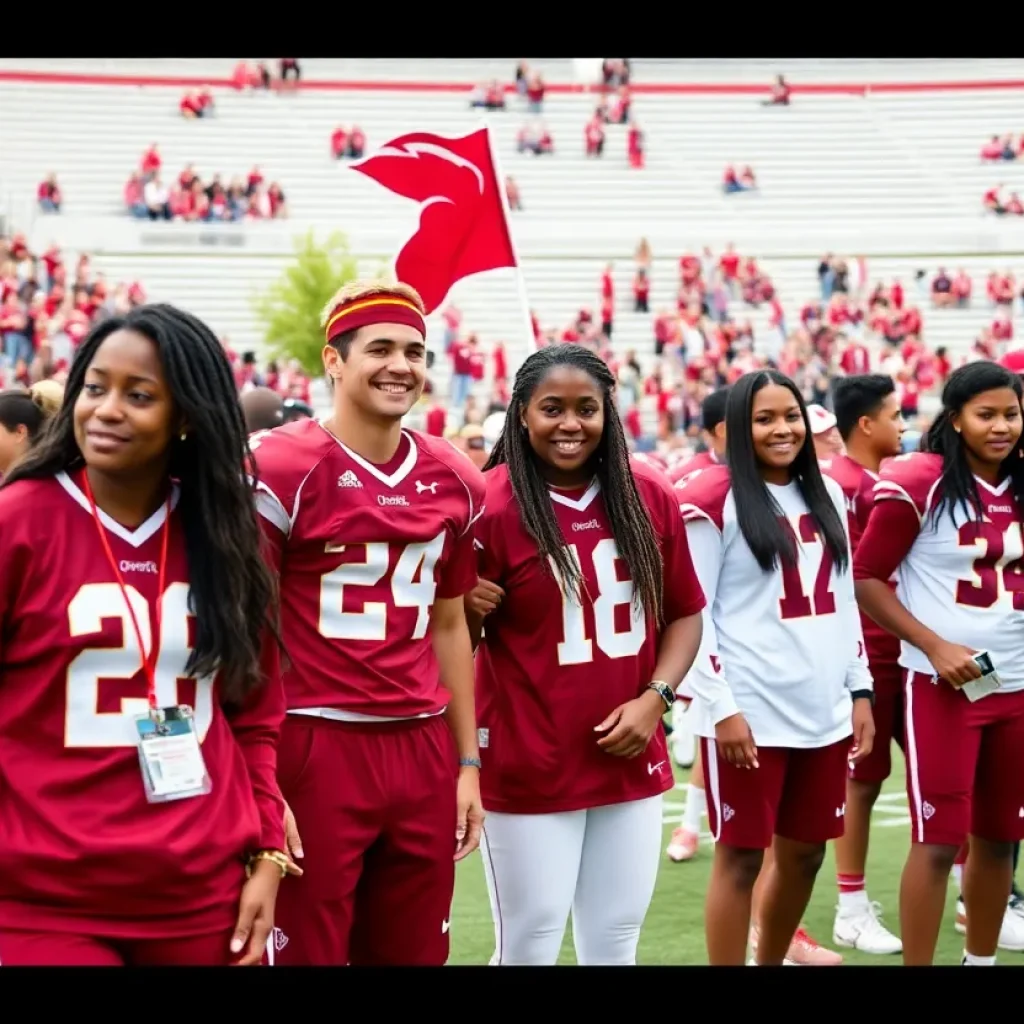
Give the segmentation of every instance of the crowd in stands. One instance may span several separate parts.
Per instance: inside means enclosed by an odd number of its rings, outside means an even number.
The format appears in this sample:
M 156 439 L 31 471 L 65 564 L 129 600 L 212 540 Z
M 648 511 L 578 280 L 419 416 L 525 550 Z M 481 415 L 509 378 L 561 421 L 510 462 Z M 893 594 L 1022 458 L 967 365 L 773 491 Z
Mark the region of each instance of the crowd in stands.
M 516 66 L 514 82 L 510 87 L 495 79 L 479 83 L 470 90 L 469 108 L 490 111 L 504 111 L 508 109 L 507 92 L 514 91 L 529 116 L 516 135 L 517 152 L 537 156 L 555 154 L 555 141 L 543 115 L 546 88 L 543 75 L 523 61 Z M 583 126 L 583 151 L 586 157 L 600 157 L 604 155 L 607 135 L 606 125 L 626 125 L 626 155 L 629 166 L 642 169 L 644 162 L 644 135 L 632 116 L 632 100 L 629 86 L 630 72 L 628 59 L 609 59 L 604 61 L 599 99 L 593 114 Z
M 189 90 L 182 97 L 179 104 L 179 113 L 186 119 L 195 119 L 213 116 L 215 106 L 212 92 L 207 85 L 199 90 Z
M 93 266 L 89 254 L 83 253 L 71 262 L 56 244 L 39 254 L 30 251 L 25 235 L 17 234 L 0 238 L 0 388 L 30 384 L 43 379 L 63 380 L 75 349 L 95 322 L 105 316 L 122 314 L 146 301 L 146 292 L 138 281 L 111 285 Z
M 615 268 L 609 263 L 602 271 L 593 308 L 584 301 L 565 326 L 544 326 L 533 316 L 536 345 L 581 343 L 603 356 L 618 377 L 620 409 L 637 450 L 659 452 L 668 462 L 691 455 L 700 434 L 700 405 L 707 394 L 758 367 L 773 365 L 794 378 L 809 404 L 826 404 L 834 376 L 879 372 L 891 375 L 913 439 L 926 425 L 921 409 L 922 397 L 937 394 L 955 365 L 945 347 L 928 345 L 923 309 L 965 308 L 973 302 L 973 282 L 965 270 L 918 271 L 909 296 L 901 281 L 872 279 L 866 260 L 826 254 L 816 268 L 817 290 L 800 305 L 799 316 L 789 323 L 773 282 L 754 257 L 739 253 L 730 243 L 716 256 L 706 246 L 699 255 L 688 251 L 679 258 L 676 308 L 656 310 L 651 319 L 653 364 L 643 352 L 646 373 L 637 351 L 612 349 L 617 308 Z M 462 446 L 464 429 L 486 431 L 488 417 L 501 413 L 508 401 L 509 367 L 503 342 L 488 347 L 464 320 L 461 310 L 451 302 L 444 311 L 443 355 L 451 372 L 448 393 L 427 398 L 427 429 Z M 982 329 L 964 360 L 989 359 L 1024 365 L 1024 348 L 1014 346 L 1012 311 L 1017 299 L 1024 300 L 1011 273 L 994 271 L 987 280 L 985 299 L 994 311 L 992 325 Z M 639 241 L 629 279 L 632 311 L 648 314 L 652 252 L 646 239 Z M 768 314 L 757 331 L 748 314 L 763 306 Z M 652 434 L 641 411 L 653 407 L 655 427 Z
M 138 170 L 132 172 L 124 190 L 124 204 L 128 213 L 137 219 L 156 221 L 234 222 L 248 220 L 282 219 L 288 216 L 287 201 L 283 190 L 277 182 L 267 184 L 259 167 L 253 167 L 246 177 L 234 176 L 228 184 L 223 183 L 220 173 L 215 173 L 205 183 L 190 163 L 169 186 L 162 175 L 162 160 L 158 144 L 154 143 L 142 156 Z
M 1024 202 L 1016 191 L 1011 191 L 1008 195 L 1004 195 L 1005 185 L 1001 183 L 995 187 L 985 192 L 982 201 L 984 209 L 997 215 L 1024 216 Z
M 1015 143 L 1013 135 L 1008 134 L 1001 138 L 997 135 L 993 135 L 989 141 L 982 146 L 980 153 L 980 157 L 983 162 L 1014 161 L 1024 153 L 1024 135 L 1020 136 Z
M 725 194 L 741 193 L 757 189 L 757 182 L 755 174 L 750 166 L 743 166 L 738 172 L 733 165 L 728 165 L 723 173 L 722 189 Z
M 336 160 L 347 159 L 358 159 L 364 156 L 366 145 L 366 134 L 358 125 L 339 125 L 331 135 L 330 145 L 332 157 Z
M 238 91 L 243 92 L 255 90 L 269 90 L 286 91 L 295 87 L 301 79 L 301 68 L 297 58 L 279 58 L 278 63 L 278 73 L 276 77 L 270 71 L 265 61 L 240 60 L 234 69 L 231 80 L 233 87 Z
M 760 365 L 775 364 L 798 380 L 809 403 L 823 401 L 831 375 L 882 369 L 896 378 L 905 413 L 915 415 L 920 395 L 934 391 L 952 368 L 946 353 L 925 344 L 921 307 L 962 308 L 972 303 L 972 280 L 964 270 L 917 274 L 915 302 L 908 301 L 902 282 L 869 281 L 865 262 L 826 255 L 817 267 L 818 291 L 813 297 L 788 296 L 790 321 L 774 284 L 752 255 L 737 253 L 731 244 L 715 257 L 708 248 L 679 256 L 674 309 L 650 309 L 651 247 L 641 240 L 628 280 L 629 304 L 635 313 L 650 315 L 654 368 L 645 374 L 635 352 L 613 352 L 616 309 L 614 267 L 603 270 L 594 309 L 584 300 L 565 326 L 542 326 L 534 319 L 537 344 L 580 343 L 602 353 L 618 372 L 624 415 L 636 442 L 647 445 L 639 410 L 645 397 L 656 408 L 656 442 L 670 446 L 695 434 L 697 413 L 704 393 Z M 139 301 L 140 285 L 107 293 L 105 283 L 79 274 L 66 293 L 64 278 L 51 275 L 54 250 L 35 261 L 45 269 L 30 294 L 20 286 L 26 255 L 3 257 L 4 354 L 21 378 L 53 334 L 70 340 L 57 343 L 55 363 L 66 357 L 94 315 L 116 302 Z M 125 186 L 124 203 L 130 215 L 143 220 L 232 221 L 287 217 L 286 197 L 277 182 L 266 183 L 258 167 L 225 183 L 217 173 L 204 180 L 190 164 L 168 185 L 158 144 L 152 144 Z M 487 414 L 507 402 L 508 366 L 502 343 L 487 349 L 452 305 L 445 312 L 444 355 L 451 368 L 450 395 L 431 395 L 432 406 L 450 406 L 447 425 L 435 414 L 431 423 L 442 433 L 480 425 Z M 634 117 L 630 62 L 624 59 L 606 59 L 595 106 L 583 129 L 583 153 L 594 159 L 605 157 L 609 135 L 624 126 L 628 164 L 643 167 L 645 138 Z M 520 153 L 553 156 L 556 144 L 543 118 L 547 90 L 543 75 L 522 61 L 511 82 L 489 81 L 478 84 L 470 94 L 470 107 L 503 112 L 516 103 L 528 118 L 516 137 Z M 973 343 L 970 358 L 993 358 L 1014 341 L 1012 309 L 1018 293 L 1012 274 L 993 271 L 985 287 L 995 318 Z M 259 368 L 252 352 L 235 359 L 241 388 L 267 387 L 294 401 L 308 401 L 309 383 L 296 366 Z M 231 81 L 238 90 L 291 89 L 302 77 L 297 59 L 280 59 L 275 77 L 265 62 L 239 61 Z M 329 139 L 333 159 L 361 159 L 367 148 L 366 132 L 355 124 L 338 126 Z M 994 136 L 981 150 L 982 161 L 1014 161 L 1024 150 L 1024 138 Z M 756 190 L 758 180 L 751 166 L 729 165 L 720 184 L 726 194 Z M 216 107 L 210 88 L 186 92 L 179 105 L 182 117 L 208 117 Z M 1024 215 L 1024 203 L 1001 185 L 985 194 L 985 207 L 999 214 Z M 55 174 L 39 184 L 38 203 L 42 210 L 59 213 L 63 197 Z M 763 105 L 789 106 L 791 87 L 779 74 Z M 524 203 L 515 179 L 505 178 L 509 208 L 521 210 Z M 761 310 L 763 327 L 755 331 L 749 315 Z

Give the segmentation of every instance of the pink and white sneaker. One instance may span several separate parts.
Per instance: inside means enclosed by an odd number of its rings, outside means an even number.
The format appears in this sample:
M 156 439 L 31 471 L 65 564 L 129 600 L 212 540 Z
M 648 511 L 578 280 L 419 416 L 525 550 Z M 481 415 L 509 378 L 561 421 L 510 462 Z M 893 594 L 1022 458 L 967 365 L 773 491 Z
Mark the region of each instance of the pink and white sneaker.
M 699 842 L 699 836 L 683 827 L 677 827 L 672 833 L 669 845 L 666 850 L 666 854 L 671 861 L 678 863 L 687 861 L 693 858 L 698 850 Z
M 802 926 L 796 932 L 783 962 L 784 966 L 838 966 L 844 962 L 841 954 L 821 946 L 810 937 Z M 749 942 L 752 954 L 756 957 L 758 933 L 756 927 L 752 925 L 749 935 Z
M 837 952 L 820 945 L 801 927 L 796 932 L 787 952 L 787 960 L 798 966 L 837 966 L 843 964 L 843 956 Z

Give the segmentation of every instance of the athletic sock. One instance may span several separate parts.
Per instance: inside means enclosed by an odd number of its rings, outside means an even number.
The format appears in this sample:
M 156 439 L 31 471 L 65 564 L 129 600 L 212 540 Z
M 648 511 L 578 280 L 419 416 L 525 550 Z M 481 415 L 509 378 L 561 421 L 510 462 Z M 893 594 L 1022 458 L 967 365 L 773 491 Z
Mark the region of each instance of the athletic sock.
M 864 875 L 837 874 L 837 880 L 839 891 L 839 906 L 841 910 L 850 911 L 867 908 L 868 902 Z
M 970 954 L 965 950 L 963 954 L 962 965 L 977 966 L 996 966 L 996 956 L 981 957 Z
M 952 875 L 958 887 L 962 892 L 963 870 L 963 864 L 954 864 L 952 868 Z
M 688 783 L 686 803 L 682 821 L 682 825 L 687 831 L 700 835 L 702 818 L 706 812 L 706 791 Z

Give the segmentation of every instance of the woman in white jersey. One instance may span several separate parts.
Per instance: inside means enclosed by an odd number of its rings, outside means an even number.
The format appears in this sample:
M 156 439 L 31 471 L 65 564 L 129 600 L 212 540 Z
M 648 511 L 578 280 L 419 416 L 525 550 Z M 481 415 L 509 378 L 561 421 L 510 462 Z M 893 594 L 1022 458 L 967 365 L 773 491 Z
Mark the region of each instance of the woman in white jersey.
M 970 849 L 963 875 L 966 928 L 964 964 L 993 965 L 1011 891 L 1014 842 L 1024 838 L 1024 461 L 1020 377 L 995 363 L 977 360 L 951 373 L 943 392 L 943 407 L 922 442 L 922 450 L 893 459 L 882 467 L 870 520 L 859 544 L 855 573 L 858 600 L 866 614 L 903 641 L 899 664 L 906 670 L 905 703 L 908 799 L 911 807 L 912 845 L 901 882 L 900 913 L 905 964 L 931 964 L 945 906 L 949 875 L 959 847 L 970 835 Z M 898 567 L 898 593 L 884 583 Z
M 709 468 L 680 491 L 680 501 L 694 563 L 707 600 L 701 648 L 689 677 L 705 761 L 710 823 L 717 842 L 707 898 L 706 939 L 712 965 L 743 964 L 751 915 L 751 895 L 766 849 L 772 846 L 776 860 L 763 896 L 756 960 L 759 965 L 781 965 L 809 900 L 828 840 L 842 835 L 847 765 L 869 754 L 873 737 L 872 688 L 854 596 L 844 499 L 838 484 L 823 478 L 815 455 L 805 405 L 794 382 L 774 369 L 747 374 L 734 384 L 726 409 L 727 465 Z

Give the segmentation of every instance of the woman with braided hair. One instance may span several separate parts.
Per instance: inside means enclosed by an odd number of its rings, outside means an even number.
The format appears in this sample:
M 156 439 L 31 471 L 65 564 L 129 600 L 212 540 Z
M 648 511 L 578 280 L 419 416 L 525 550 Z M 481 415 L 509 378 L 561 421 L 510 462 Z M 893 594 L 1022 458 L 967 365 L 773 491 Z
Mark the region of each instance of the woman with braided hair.
M 486 510 L 476 525 L 480 582 L 465 600 L 472 633 L 480 640 L 476 674 L 482 796 L 489 813 L 481 843 L 495 926 L 495 965 L 552 965 L 558 957 L 570 911 L 577 959 L 582 966 L 635 964 L 638 937 L 654 890 L 662 836 L 662 794 L 674 784 L 661 720 L 699 648 L 704 598 L 695 577 L 678 504 L 666 479 L 631 459 L 614 400 L 614 378 L 600 357 L 569 343 L 539 350 L 518 371 L 502 434 L 486 467 Z

